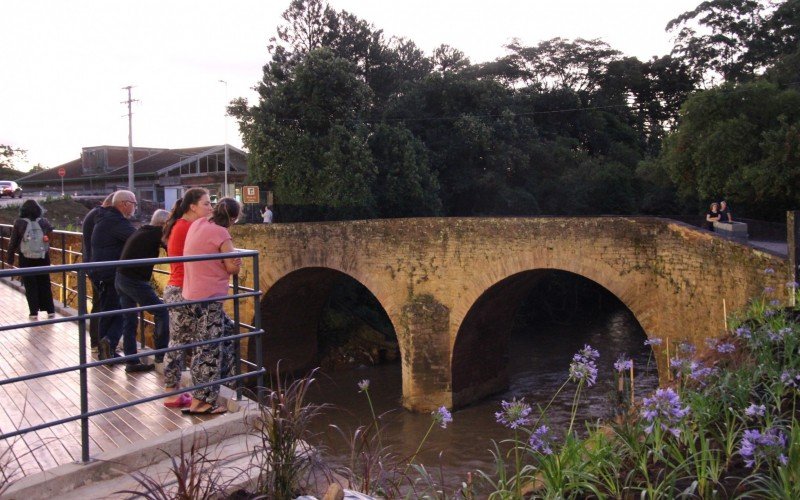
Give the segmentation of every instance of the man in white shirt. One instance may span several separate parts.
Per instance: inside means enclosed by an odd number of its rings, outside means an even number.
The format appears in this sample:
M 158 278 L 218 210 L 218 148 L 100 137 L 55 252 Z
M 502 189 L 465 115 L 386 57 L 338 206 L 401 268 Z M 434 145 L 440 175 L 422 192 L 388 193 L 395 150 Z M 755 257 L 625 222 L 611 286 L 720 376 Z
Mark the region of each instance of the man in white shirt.
M 265 205 L 264 210 L 261 214 L 263 219 L 263 223 L 264 223 L 268 224 L 273 222 L 273 213 L 270 208 L 271 207 Z

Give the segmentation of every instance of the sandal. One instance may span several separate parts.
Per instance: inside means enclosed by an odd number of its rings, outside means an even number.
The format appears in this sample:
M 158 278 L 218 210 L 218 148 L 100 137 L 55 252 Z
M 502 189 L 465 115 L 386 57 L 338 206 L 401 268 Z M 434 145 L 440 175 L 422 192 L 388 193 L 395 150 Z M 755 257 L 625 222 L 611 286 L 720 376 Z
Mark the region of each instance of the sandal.
M 185 408 L 181 410 L 183 414 L 192 415 L 208 415 L 223 414 L 227 412 L 227 407 L 215 403 L 213 404 L 209 404 L 207 408 L 200 410 L 189 408 Z
M 190 393 L 181 393 L 175 400 L 170 401 L 166 401 L 162 404 L 166 407 L 171 408 L 184 408 L 190 406 L 192 401 L 192 397 Z

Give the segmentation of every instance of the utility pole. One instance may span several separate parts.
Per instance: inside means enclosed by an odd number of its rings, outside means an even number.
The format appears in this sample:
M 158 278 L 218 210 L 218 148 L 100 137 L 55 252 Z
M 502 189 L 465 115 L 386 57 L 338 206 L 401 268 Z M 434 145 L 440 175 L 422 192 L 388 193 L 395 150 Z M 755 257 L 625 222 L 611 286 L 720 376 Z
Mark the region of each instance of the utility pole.
M 127 101 L 122 101 L 122 104 L 127 104 L 128 108 L 128 120 L 129 124 L 128 145 L 128 190 L 133 192 L 134 188 L 133 152 L 132 139 L 132 103 L 138 101 L 131 98 L 131 92 L 132 86 L 127 86 L 122 89 L 127 90 L 128 96 Z
M 224 183 L 223 196 L 226 197 L 228 196 L 228 181 L 229 159 L 229 151 L 227 139 L 228 120 L 227 117 L 227 103 L 228 85 L 227 81 L 223 80 L 218 80 L 225 85 L 225 96 L 224 133 Z

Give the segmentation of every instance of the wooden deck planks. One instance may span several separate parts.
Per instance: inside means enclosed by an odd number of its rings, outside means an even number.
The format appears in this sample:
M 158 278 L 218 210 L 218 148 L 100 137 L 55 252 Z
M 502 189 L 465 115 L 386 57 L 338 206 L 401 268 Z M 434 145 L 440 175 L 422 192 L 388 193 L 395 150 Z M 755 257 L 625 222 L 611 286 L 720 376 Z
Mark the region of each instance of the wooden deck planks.
M 80 414 L 79 371 L 67 373 L 0 386 L 0 429 L 4 432 Z M 0 333 L 0 379 L 75 365 L 79 362 L 78 327 L 73 321 L 45 326 L 25 327 Z M 103 451 L 159 436 L 171 431 L 188 427 L 208 419 L 181 415 L 179 410 L 165 408 L 159 400 L 93 417 L 89 421 L 90 454 L 94 456 Z M 69 422 L 0 442 L 0 460 L 13 459 L 12 468 L 20 468 L 18 474 L 27 475 L 67 463 L 79 461 L 81 457 L 80 421 Z M 94 367 L 88 371 L 89 409 L 97 409 L 163 393 L 163 377 L 155 372 L 130 374 L 125 372 L 124 365 Z M 0 325 L 27 324 L 27 307 L 23 293 L 0 282 Z

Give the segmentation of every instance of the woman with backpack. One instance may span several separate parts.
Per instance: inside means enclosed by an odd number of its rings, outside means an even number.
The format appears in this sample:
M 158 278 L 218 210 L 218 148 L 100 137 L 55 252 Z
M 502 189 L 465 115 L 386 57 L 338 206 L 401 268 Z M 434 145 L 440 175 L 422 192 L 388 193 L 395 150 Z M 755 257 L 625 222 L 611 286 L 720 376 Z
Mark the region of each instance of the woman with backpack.
M 49 245 L 49 239 L 53 229 L 51 225 L 46 219 L 42 218 L 43 210 L 35 200 L 29 199 L 24 202 L 20 208 L 19 217 L 15 222 L 11 233 L 9 246 L 7 254 L 7 262 L 13 266 L 15 253 L 19 252 L 19 268 L 50 266 Z M 29 319 L 38 320 L 38 312 L 42 310 L 47 312 L 49 319 L 54 316 L 55 312 L 49 274 L 27 275 L 22 278 L 29 309 Z

